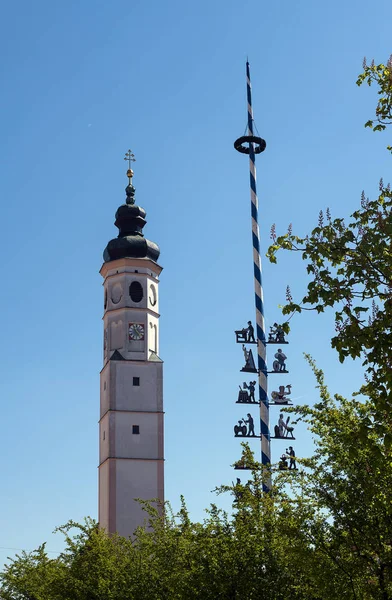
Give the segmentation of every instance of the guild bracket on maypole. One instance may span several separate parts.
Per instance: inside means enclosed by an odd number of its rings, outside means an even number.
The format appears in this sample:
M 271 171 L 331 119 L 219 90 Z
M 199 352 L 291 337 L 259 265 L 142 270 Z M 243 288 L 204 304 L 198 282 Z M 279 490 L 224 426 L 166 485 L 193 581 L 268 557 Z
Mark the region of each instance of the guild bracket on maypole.
M 255 467 L 256 466 L 252 464 L 248 464 L 240 459 L 240 460 L 235 463 L 234 465 L 234 469 L 237 470 L 253 470 Z
M 255 393 L 257 381 L 255 380 L 248 383 L 243 382 L 242 388 L 240 384 L 239 386 L 238 399 L 235 403 L 244 404 L 259 404 L 259 401 L 255 399 Z
M 259 438 L 262 436 L 256 435 L 254 427 L 254 420 L 250 413 L 248 413 L 246 418 L 241 418 L 238 422 L 234 427 L 234 437 L 246 437 Z
M 276 439 L 286 440 L 288 439 L 293 440 L 297 439 L 294 436 L 294 427 L 290 423 L 290 416 L 287 416 L 286 420 L 284 420 L 284 414 L 280 412 L 279 418 L 277 423 L 274 427 L 274 436 L 271 436 L 271 439 Z
M 251 135 L 242 136 L 234 142 L 234 147 L 238 152 L 249 155 L 250 153 L 251 144 L 253 144 L 254 153 L 259 154 L 263 152 L 266 148 L 266 144 L 265 140 L 260 137 Z
M 281 455 L 279 463 L 279 470 L 284 470 L 282 471 L 291 470 L 297 471 L 299 469 L 297 469 L 295 457 L 296 457 L 295 452 L 292 446 L 288 446 L 290 447 Z M 290 460 L 290 465 L 289 463 Z
M 236 343 L 238 343 L 257 344 L 257 340 L 255 338 L 254 332 L 254 328 L 251 321 L 247 321 L 247 327 L 245 327 L 239 330 L 235 330 L 236 339 Z
M 286 344 L 290 343 L 285 339 L 285 333 L 283 327 L 277 323 L 274 323 L 274 325 L 270 327 L 270 331 L 268 335 L 268 340 L 265 342 L 268 344 Z
M 284 373 L 286 374 L 289 372 L 286 367 L 286 363 L 287 357 L 283 352 L 281 348 L 278 348 L 278 349 L 274 356 L 275 360 L 273 362 L 273 370 L 269 371 L 268 372 L 268 373 L 273 374 L 280 374 Z
M 271 405 L 278 405 L 282 406 L 293 405 L 293 404 L 287 396 L 291 395 L 291 391 L 292 385 L 290 384 L 285 385 L 280 385 L 278 390 L 272 391 L 271 396 L 272 400 L 268 403 Z
M 242 346 L 243 352 L 244 354 L 245 364 L 241 371 L 244 372 L 254 373 L 258 373 L 253 355 L 252 350 L 247 350 L 247 349 L 243 343 Z

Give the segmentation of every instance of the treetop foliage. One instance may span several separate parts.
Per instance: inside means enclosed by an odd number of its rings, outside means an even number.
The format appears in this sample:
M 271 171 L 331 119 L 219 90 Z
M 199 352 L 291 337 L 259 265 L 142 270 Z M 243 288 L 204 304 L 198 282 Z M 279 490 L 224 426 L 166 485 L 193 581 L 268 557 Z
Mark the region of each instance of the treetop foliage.
M 358 76 L 357 85 L 361 86 L 365 81 L 370 87 L 374 82 L 378 87 L 378 93 L 379 97 L 376 109 L 376 118 L 367 121 L 364 127 L 369 127 L 376 131 L 384 131 L 388 125 L 392 124 L 392 54 L 386 64 L 375 65 L 373 60 L 369 67 L 365 58 L 363 62 L 363 72 Z M 392 146 L 388 146 L 387 149 L 392 152 Z

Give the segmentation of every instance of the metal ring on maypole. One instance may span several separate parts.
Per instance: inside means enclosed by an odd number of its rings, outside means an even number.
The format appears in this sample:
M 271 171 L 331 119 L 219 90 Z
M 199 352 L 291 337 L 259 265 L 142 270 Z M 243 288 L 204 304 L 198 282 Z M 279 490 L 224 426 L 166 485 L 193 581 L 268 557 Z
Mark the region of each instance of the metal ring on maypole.
M 266 148 L 266 144 L 265 140 L 257 136 L 249 135 L 247 136 L 242 136 L 234 142 L 234 148 L 239 152 L 245 154 L 250 154 L 250 144 L 253 144 L 254 152 L 255 154 L 259 154 L 263 152 Z

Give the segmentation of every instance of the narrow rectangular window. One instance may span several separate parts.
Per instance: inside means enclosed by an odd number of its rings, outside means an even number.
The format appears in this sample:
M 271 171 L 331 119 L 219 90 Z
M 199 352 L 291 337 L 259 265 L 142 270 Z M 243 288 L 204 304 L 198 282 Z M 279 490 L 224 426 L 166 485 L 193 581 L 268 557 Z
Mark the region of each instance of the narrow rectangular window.
M 105 440 L 105 429 L 103 432 L 103 440 Z
M 133 386 L 140 386 L 140 377 L 133 377 Z
M 139 428 L 139 426 L 137 425 L 133 425 L 132 428 L 132 433 L 134 434 L 138 434 L 140 433 Z

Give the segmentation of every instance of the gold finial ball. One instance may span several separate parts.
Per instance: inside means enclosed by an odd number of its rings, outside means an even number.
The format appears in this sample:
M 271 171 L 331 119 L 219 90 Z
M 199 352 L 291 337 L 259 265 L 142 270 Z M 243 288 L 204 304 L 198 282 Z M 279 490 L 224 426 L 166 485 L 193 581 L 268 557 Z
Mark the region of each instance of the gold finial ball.
M 127 172 L 127 176 L 128 178 L 132 178 L 134 174 L 134 173 L 132 169 L 128 169 Z

